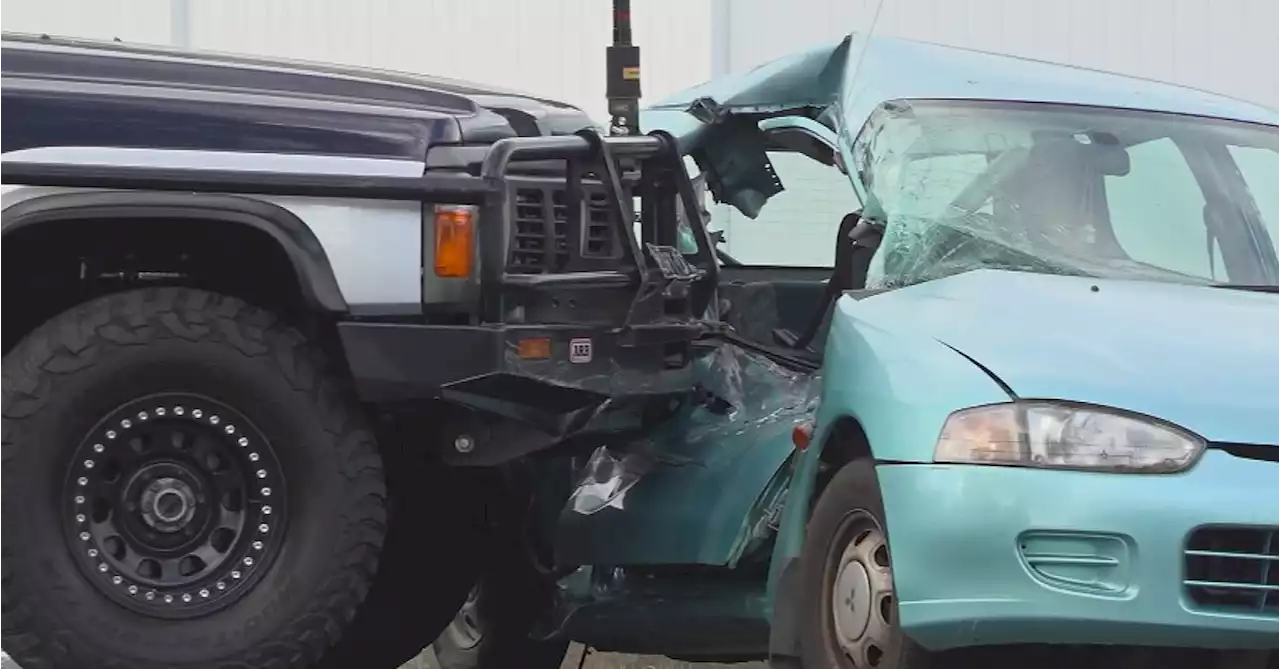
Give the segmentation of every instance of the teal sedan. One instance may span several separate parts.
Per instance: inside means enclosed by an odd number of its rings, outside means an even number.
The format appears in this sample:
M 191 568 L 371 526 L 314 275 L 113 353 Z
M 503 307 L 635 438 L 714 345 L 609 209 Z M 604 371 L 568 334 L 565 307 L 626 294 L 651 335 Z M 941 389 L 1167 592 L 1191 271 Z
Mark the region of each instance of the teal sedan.
M 1103 73 L 878 37 L 852 36 L 837 45 L 817 48 L 678 95 L 647 112 L 648 126 L 679 136 L 716 198 L 755 218 L 784 186 L 757 177 L 766 152 L 795 151 L 846 175 L 860 205 L 841 227 L 825 310 L 810 326 L 773 328 L 775 343 L 822 366 L 811 382 L 817 410 L 797 424 L 796 453 L 780 465 L 775 485 L 786 486 L 769 567 L 770 656 L 802 659 L 805 667 L 917 669 L 963 647 L 1033 644 L 1263 650 L 1259 660 L 1273 662 L 1277 639 L 1280 316 L 1277 300 L 1277 119 L 1275 111 L 1210 94 Z M 799 294 L 795 277 L 775 279 L 758 267 L 754 279 Z M 744 276 L 751 269 L 726 256 L 725 273 Z

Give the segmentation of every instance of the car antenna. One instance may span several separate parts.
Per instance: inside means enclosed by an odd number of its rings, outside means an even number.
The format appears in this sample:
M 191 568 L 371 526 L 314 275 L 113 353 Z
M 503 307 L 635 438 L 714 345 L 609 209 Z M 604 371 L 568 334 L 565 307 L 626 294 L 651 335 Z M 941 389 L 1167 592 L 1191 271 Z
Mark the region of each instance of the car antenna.
M 610 118 L 610 134 L 616 136 L 633 136 L 639 134 L 639 101 L 641 96 L 639 47 L 632 44 L 630 0 L 613 0 L 613 44 L 606 48 L 607 72 L 606 93 Z

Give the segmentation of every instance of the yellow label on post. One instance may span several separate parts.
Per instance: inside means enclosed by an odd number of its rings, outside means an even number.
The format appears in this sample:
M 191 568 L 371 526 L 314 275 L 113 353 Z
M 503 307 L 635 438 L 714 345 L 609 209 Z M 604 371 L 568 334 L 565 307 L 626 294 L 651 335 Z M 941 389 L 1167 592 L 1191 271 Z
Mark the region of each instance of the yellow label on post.
M 640 80 L 640 67 L 625 67 L 622 71 L 623 80 Z

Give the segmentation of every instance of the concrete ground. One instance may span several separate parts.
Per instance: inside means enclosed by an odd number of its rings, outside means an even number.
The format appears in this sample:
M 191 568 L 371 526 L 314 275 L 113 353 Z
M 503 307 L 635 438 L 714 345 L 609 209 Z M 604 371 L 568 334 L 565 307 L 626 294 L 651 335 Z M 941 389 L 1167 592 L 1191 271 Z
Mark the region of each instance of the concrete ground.
M 670 660 L 662 657 L 603 653 L 590 653 L 582 669 L 766 669 L 766 664 L 762 662 L 730 664 L 694 663 Z M 439 669 L 429 649 L 415 660 L 404 665 L 399 669 Z M 578 669 L 583 649 L 579 644 L 573 644 L 561 669 Z
M 658 657 L 612 654 L 599 654 L 591 653 L 582 669 L 766 669 L 766 665 L 762 663 L 736 664 L 732 665 L 679 662 Z M 429 649 L 416 659 L 403 665 L 398 669 L 439 669 Z M 578 669 L 583 647 L 573 643 L 561 669 Z M 19 669 L 7 655 L 0 651 L 0 669 Z

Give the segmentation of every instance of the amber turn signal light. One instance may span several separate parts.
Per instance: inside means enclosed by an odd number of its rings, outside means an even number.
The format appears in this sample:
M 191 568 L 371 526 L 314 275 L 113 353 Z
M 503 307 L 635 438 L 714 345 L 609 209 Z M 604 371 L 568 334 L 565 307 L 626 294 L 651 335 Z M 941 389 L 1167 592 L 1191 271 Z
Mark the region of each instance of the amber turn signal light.
M 464 278 L 471 275 L 474 255 L 474 244 L 476 217 L 476 207 L 438 204 L 435 208 L 434 270 L 436 276 L 448 278 Z
M 517 345 L 517 352 L 519 358 L 527 360 L 538 360 L 549 359 L 551 356 L 551 340 L 548 338 L 532 338 L 520 340 Z
M 807 421 L 796 425 L 793 429 L 792 434 L 793 443 L 798 451 L 805 451 L 811 443 L 814 427 L 812 422 Z

